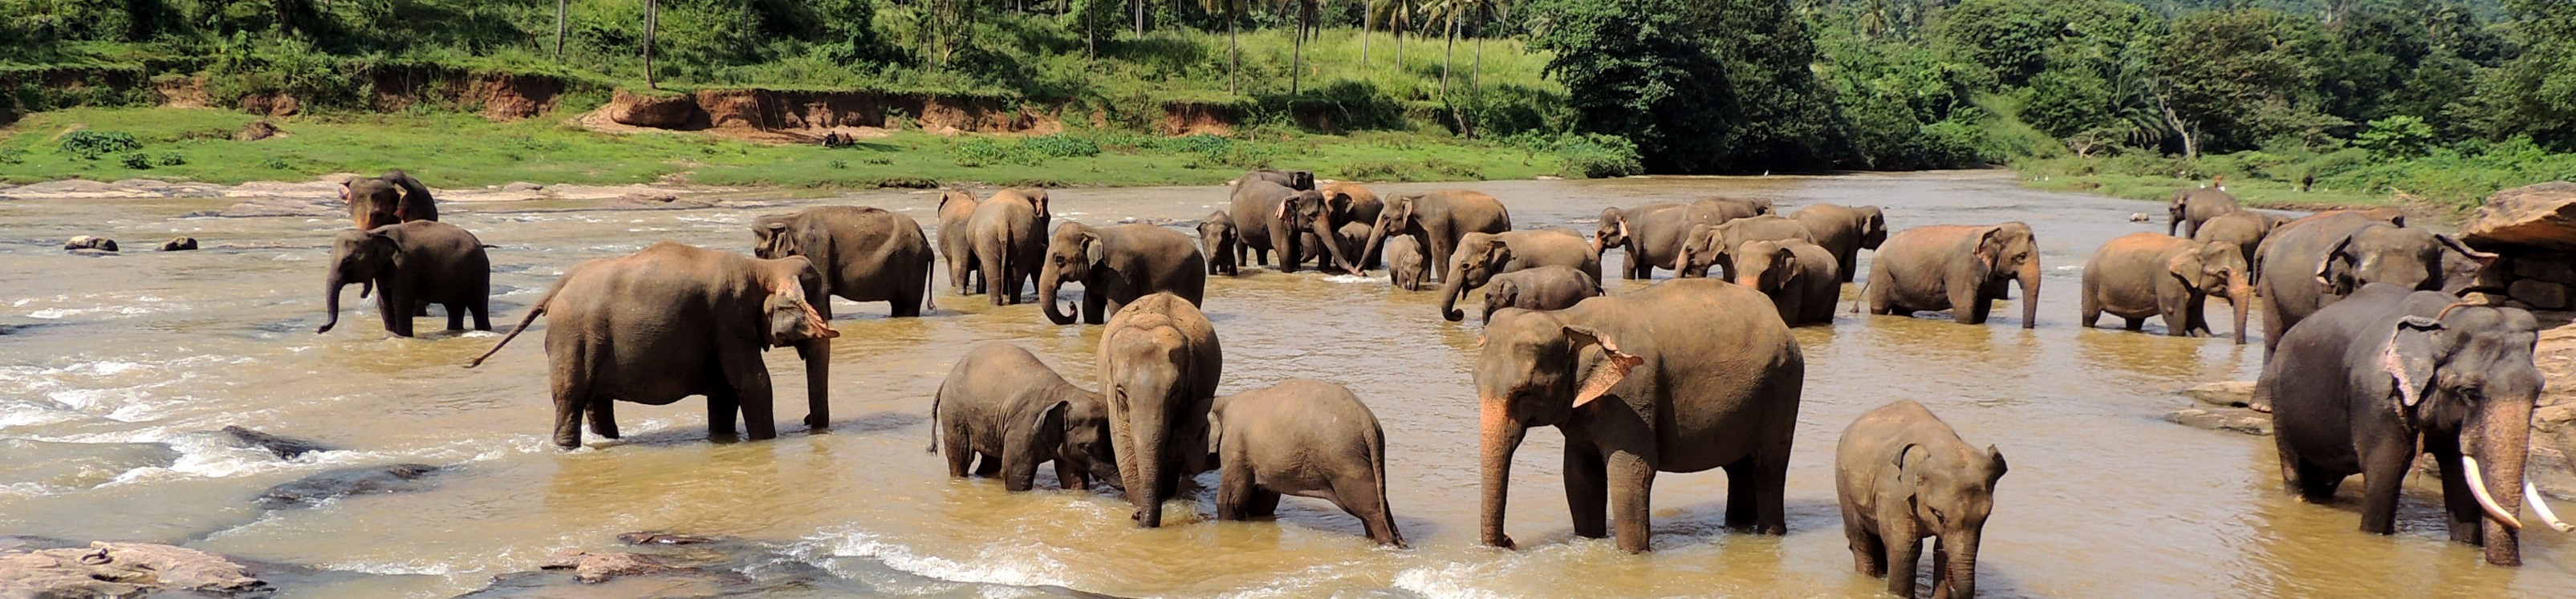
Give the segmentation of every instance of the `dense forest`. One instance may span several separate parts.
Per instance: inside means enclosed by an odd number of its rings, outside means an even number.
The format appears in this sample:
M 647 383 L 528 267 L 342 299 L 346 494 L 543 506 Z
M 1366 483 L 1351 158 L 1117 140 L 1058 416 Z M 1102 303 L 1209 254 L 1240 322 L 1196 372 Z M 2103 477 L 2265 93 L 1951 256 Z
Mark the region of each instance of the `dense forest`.
M 216 97 L 289 93 L 320 109 L 363 110 L 369 70 L 425 67 L 552 75 L 602 89 L 757 87 L 958 93 L 1102 108 L 1188 101 L 1243 106 L 1251 119 L 1280 119 L 1300 105 L 1332 106 L 1360 126 L 1424 131 L 1479 143 L 1590 147 L 1613 156 L 1583 169 L 1592 175 L 1959 167 L 2002 162 L 2042 173 L 2316 180 L 2348 188 L 2448 196 L 2576 174 L 2576 12 L 2562 0 L 1302 0 L 558 0 L 0 0 L 0 70 L 1 112 L 145 101 L 138 91 L 49 85 L 64 73 L 111 72 L 142 79 L 202 74 Z

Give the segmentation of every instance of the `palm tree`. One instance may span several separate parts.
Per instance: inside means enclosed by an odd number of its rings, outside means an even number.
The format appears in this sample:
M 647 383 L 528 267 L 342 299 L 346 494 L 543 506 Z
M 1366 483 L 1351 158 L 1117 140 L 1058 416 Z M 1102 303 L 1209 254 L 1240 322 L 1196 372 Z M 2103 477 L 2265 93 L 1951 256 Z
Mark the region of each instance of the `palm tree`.
M 566 29 L 566 20 L 568 0 L 558 0 L 558 9 L 555 46 L 555 57 L 558 61 L 562 59 Z
M 1370 66 L 1369 60 L 1369 39 L 1373 30 L 1373 0 L 1363 0 L 1363 28 L 1361 33 L 1362 61 L 1364 69 Z
M 1378 21 L 1387 25 L 1395 40 L 1395 59 L 1399 71 L 1403 70 L 1405 61 L 1404 57 L 1403 32 L 1414 24 L 1413 15 L 1421 10 L 1425 0 L 1382 0 L 1372 12 L 1378 15 Z
M 1447 94 L 1452 62 L 1454 58 L 1455 39 L 1458 32 L 1458 13 L 1465 8 L 1466 0 L 1439 0 L 1422 8 L 1427 15 L 1435 15 L 1434 21 L 1445 19 L 1444 31 L 1445 43 L 1440 82 L 1440 93 L 1445 98 Z
M 1237 93 L 1237 80 L 1240 66 L 1237 27 L 1241 0 L 1200 0 L 1201 7 L 1212 14 L 1222 10 L 1228 27 L 1229 51 L 1229 69 L 1228 88 L 1229 94 Z
M 657 23 L 657 0 L 645 0 L 643 17 L 644 27 L 642 50 L 644 65 L 644 71 L 648 90 L 658 90 L 652 67 L 652 51 Z
M 1297 12 L 1299 20 L 1295 35 L 1295 43 L 1292 50 L 1292 95 L 1300 93 L 1303 67 L 1302 62 L 1302 49 L 1315 16 L 1320 0 L 1290 0 L 1290 4 Z

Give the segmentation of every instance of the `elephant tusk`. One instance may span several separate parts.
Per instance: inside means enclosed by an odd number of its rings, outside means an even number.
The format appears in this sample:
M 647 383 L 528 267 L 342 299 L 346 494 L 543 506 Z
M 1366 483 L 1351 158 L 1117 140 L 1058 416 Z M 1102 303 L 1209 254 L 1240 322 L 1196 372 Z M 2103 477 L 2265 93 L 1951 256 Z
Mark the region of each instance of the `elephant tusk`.
M 2479 464 L 2473 457 L 2462 455 L 2462 460 L 2468 485 L 2472 494 L 2489 518 L 2509 529 L 2521 529 L 2522 525 L 2513 513 L 2505 510 L 2491 497 L 2479 468 Z
M 2576 532 L 2576 525 L 2572 525 L 2561 520 L 2554 514 L 2548 506 L 2543 496 L 2533 483 L 2526 480 L 2524 484 L 2525 499 L 2537 515 L 2550 527 L 2562 533 Z

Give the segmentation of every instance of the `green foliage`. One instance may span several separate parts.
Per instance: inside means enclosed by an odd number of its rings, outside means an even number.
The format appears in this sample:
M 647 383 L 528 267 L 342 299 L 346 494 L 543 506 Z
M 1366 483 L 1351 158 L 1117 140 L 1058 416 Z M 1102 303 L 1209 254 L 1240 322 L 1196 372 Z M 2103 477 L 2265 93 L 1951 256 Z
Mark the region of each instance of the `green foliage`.
M 80 130 L 71 132 L 62 136 L 59 147 L 63 153 L 85 160 L 95 160 L 107 154 L 134 152 L 140 150 L 142 146 L 135 136 L 128 133 L 112 131 Z
M 150 157 L 146 154 L 137 152 L 123 155 L 120 161 L 123 166 L 128 169 L 141 170 L 149 169 L 153 167 Z
M 8 147 L 6 148 L 0 148 L 0 164 L 8 164 L 13 165 L 24 164 L 27 154 L 26 150 L 20 148 Z
M 154 159 L 153 163 L 159 166 L 181 166 L 187 164 L 186 160 L 181 154 L 175 153 L 165 153 Z
M 2355 145 L 2384 156 L 2399 158 L 2421 157 L 2434 148 L 2437 141 L 2434 129 L 2420 117 L 2409 115 L 2399 115 L 2369 122 L 2368 129 L 2356 136 Z
M 1087 138 L 1064 134 L 1054 134 L 1045 136 L 1025 138 L 1019 143 L 1030 152 L 1052 158 L 1071 158 L 1095 156 L 1101 152 L 1100 146 Z
M 1599 134 L 1576 134 L 1563 136 L 1550 145 L 1549 151 L 1560 156 L 1565 166 L 1560 173 L 1565 176 L 1588 178 L 1606 178 L 1643 174 L 1645 170 L 1636 144 L 1626 138 Z

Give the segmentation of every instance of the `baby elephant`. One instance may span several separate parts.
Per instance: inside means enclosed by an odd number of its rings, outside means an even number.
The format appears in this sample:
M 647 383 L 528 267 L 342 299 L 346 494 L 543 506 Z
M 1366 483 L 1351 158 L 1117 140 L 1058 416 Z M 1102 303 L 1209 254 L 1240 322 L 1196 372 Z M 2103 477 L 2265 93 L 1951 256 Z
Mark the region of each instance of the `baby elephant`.
M 1974 596 L 1975 566 L 1982 528 L 1992 510 L 1994 485 L 2006 471 L 2005 459 L 1992 445 L 1981 452 L 1970 447 L 1947 425 L 1915 401 L 1902 400 L 1865 413 L 1844 431 L 1837 448 L 1836 486 L 1845 530 L 1859 572 L 1887 578 L 1891 593 L 1912 598 L 1922 538 L 1935 538 L 1932 581 L 1933 597 L 1964 599 Z
M 1217 398 L 1210 414 L 1209 449 L 1218 455 L 1221 479 L 1216 502 L 1219 520 L 1242 520 L 1272 516 L 1282 494 L 1326 499 L 1361 520 L 1370 538 L 1383 545 L 1407 546 L 1395 525 L 1385 494 L 1385 462 L 1383 434 L 1372 412 L 1347 389 L 1337 384 L 1309 379 L 1290 379 L 1268 388 Z
M 1023 348 L 1005 343 L 989 343 L 971 350 L 955 365 L 935 396 L 932 411 L 934 433 L 931 451 L 937 451 L 943 440 L 948 448 L 945 456 L 952 477 L 967 477 L 969 461 L 981 454 L 982 460 L 973 470 L 976 475 L 1001 478 L 1007 491 L 1027 491 L 1033 486 L 1038 464 L 1053 460 L 1062 489 L 1087 489 L 1094 472 L 1111 474 L 1104 480 L 1115 480 L 1116 467 L 1105 406 L 1097 393 L 1075 387 Z
M 2124 319 L 2127 330 L 2139 330 L 2146 316 L 2161 316 L 2171 336 L 2211 332 L 2204 311 L 2209 296 L 2227 298 L 2235 314 L 2235 343 L 2246 344 L 2247 317 L 2253 293 L 2249 280 L 2250 268 L 2235 242 L 2202 242 L 2143 231 L 2116 238 L 2100 246 L 2083 271 L 2080 322 L 2093 327 L 2105 312 Z
M 1421 291 L 1429 278 L 1429 261 L 1420 245 L 1413 236 L 1394 236 L 1383 241 L 1382 259 L 1389 273 L 1391 284 L 1409 291 Z
M 1577 269 L 1563 266 L 1546 266 L 1493 276 L 1484 293 L 1485 306 L 1482 318 L 1488 321 L 1493 313 L 1504 308 L 1518 308 L 1530 310 L 1558 310 L 1571 307 L 1584 299 L 1601 295 L 1601 288 L 1589 275 Z
M 1235 248 L 1239 241 L 1237 228 L 1229 213 L 1224 211 L 1217 211 L 1202 220 L 1197 226 L 1202 254 L 1206 257 L 1207 274 L 1233 276 L 1240 274 L 1235 255 Z
M 1840 289 L 1840 282 L 1836 280 L 1840 266 L 1831 251 L 1819 245 L 1796 239 L 1774 241 L 1764 240 L 1745 241 L 1730 255 L 1729 269 L 1736 273 L 1736 283 L 1762 292 L 1771 298 L 1784 322 L 1793 327 L 1814 324 L 1831 324 Z

